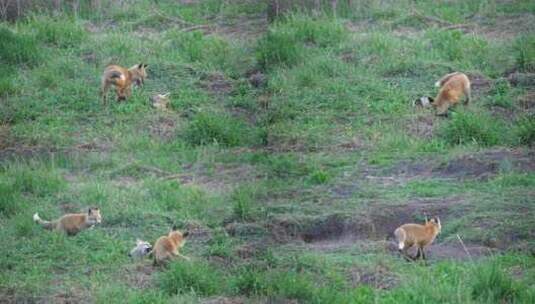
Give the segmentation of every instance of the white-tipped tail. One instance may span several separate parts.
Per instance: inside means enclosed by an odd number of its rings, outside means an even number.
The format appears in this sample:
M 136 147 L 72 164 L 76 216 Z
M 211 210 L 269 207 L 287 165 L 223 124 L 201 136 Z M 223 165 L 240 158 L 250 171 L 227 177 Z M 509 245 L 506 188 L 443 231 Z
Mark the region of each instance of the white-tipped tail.
M 440 80 L 436 82 L 435 81 L 435 85 L 434 83 L 435 87 L 440 87 Z
M 399 248 L 399 250 L 403 250 L 404 246 L 404 243 L 402 242 L 400 242 L 398 246 Z
M 33 220 L 36 222 L 39 222 L 41 219 L 38 214 L 39 213 L 35 213 L 33 216 Z

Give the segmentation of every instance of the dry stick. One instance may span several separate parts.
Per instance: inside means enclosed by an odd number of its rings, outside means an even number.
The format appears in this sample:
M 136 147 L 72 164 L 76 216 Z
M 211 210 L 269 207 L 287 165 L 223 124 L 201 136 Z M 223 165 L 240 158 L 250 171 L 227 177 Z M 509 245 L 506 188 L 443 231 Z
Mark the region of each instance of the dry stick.
M 470 259 L 472 263 L 473 261 L 472 257 L 471 255 L 467 249 L 464 243 L 459 235 L 460 234 L 456 234 L 457 237 L 459 241 L 463 248 L 463 249 Z
M 208 25 L 196 25 L 194 26 L 188 27 L 180 29 L 180 32 L 188 32 L 200 29 L 210 29 L 210 26 Z
M 432 16 L 425 15 L 420 12 L 416 10 L 412 10 L 412 15 L 422 18 L 429 21 L 441 24 L 446 26 L 450 26 L 453 24 L 449 22 L 436 17 Z
M 472 24 L 454 24 L 452 25 L 443 27 L 440 29 L 447 30 L 460 29 L 467 28 L 473 26 Z

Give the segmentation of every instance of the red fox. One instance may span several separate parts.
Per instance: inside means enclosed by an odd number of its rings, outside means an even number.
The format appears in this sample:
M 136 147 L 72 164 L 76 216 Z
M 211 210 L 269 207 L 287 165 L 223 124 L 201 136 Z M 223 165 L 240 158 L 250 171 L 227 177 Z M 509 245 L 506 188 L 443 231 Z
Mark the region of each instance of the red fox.
M 421 258 L 426 259 L 424 248 L 432 243 L 441 230 L 440 218 L 436 217 L 427 222 L 427 219 L 425 225 L 415 224 L 405 224 L 401 226 L 394 231 L 394 234 L 398 243 L 398 248 L 406 257 L 410 257 L 406 251 L 414 245 L 418 246 L 417 255 L 413 259 Z
M 89 208 L 87 213 L 71 214 L 67 214 L 56 220 L 52 221 L 46 221 L 41 219 L 37 212 L 33 216 L 33 220 L 45 228 L 51 230 L 55 229 L 66 233 L 69 235 L 74 235 L 85 229 L 90 228 L 97 224 L 101 223 L 101 219 L 102 220 L 99 208 Z
M 155 243 L 153 247 L 152 254 L 154 258 L 154 265 L 161 265 L 175 257 L 181 257 L 189 261 L 189 258 L 179 253 L 179 249 L 183 247 L 186 241 L 186 237 L 190 234 L 187 231 L 182 233 L 175 228 L 174 226 L 167 236 L 163 236 L 158 239 Z
M 471 86 L 469 78 L 464 74 L 459 72 L 455 72 L 446 75 L 439 80 L 435 84 L 436 87 L 440 87 L 440 91 L 435 99 L 431 99 L 432 104 L 437 110 L 437 115 L 447 115 L 448 109 L 451 105 L 458 103 L 461 97 L 465 96 L 465 100 L 464 104 L 469 104 L 471 101 Z
M 117 65 L 108 65 L 105 69 L 101 79 L 101 88 L 100 93 L 103 103 L 106 103 L 107 99 L 107 94 L 110 86 L 114 85 L 116 88 L 117 101 L 125 100 L 131 96 L 131 87 L 133 82 L 138 86 L 142 86 L 147 75 L 146 69 L 149 65 L 141 63 L 128 69 L 122 67 Z

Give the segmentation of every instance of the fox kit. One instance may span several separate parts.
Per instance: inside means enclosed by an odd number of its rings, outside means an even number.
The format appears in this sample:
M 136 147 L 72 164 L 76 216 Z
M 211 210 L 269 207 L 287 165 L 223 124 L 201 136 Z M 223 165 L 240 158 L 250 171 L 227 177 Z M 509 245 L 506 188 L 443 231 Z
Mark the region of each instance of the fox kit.
M 189 261 L 189 258 L 180 254 L 179 251 L 184 245 L 187 237 L 189 233 L 187 232 L 182 233 L 175 228 L 177 227 L 173 227 L 173 229 L 169 232 L 167 236 L 163 236 L 158 239 L 155 243 L 153 247 L 152 254 L 154 258 L 154 265 L 161 265 L 175 257 L 181 257 Z
M 432 243 L 441 230 L 440 218 L 436 217 L 422 225 L 418 224 L 404 224 L 395 230 L 394 234 L 398 243 L 399 250 L 408 258 L 407 250 L 415 245 L 418 247 L 417 254 L 414 258 L 415 259 L 421 258 L 426 259 L 424 248 Z
M 451 105 L 457 104 L 464 95 L 465 99 L 464 104 L 469 104 L 471 101 L 471 86 L 469 78 L 464 73 L 457 72 L 446 75 L 436 82 L 435 86 L 440 88 L 439 92 L 436 98 L 431 100 L 433 105 L 437 110 L 437 115 L 447 115 L 448 109 Z
M 147 255 L 151 253 L 152 249 L 152 247 L 149 242 L 144 241 L 137 238 L 136 242 L 136 246 L 132 249 L 128 255 L 133 258 L 136 259 L 140 259 Z
M 142 86 L 147 75 L 146 67 L 149 65 L 141 63 L 127 69 L 117 65 L 108 65 L 105 69 L 101 79 L 101 89 L 100 93 L 102 101 L 106 104 L 107 98 L 107 94 L 110 86 L 114 85 L 116 89 L 117 101 L 125 100 L 131 96 L 131 87 L 133 83 L 138 86 Z
M 101 216 L 99 208 L 89 208 L 86 213 L 72 214 L 67 214 L 56 220 L 52 221 L 46 221 L 41 219 L 37 212 L 33 216 L 33 220 L 42 226 L 46 229 L 57 230 L 67 233 L 69 235 L 74 235 L 85 229 L 90 228 L 99 223 L 101 223 Z

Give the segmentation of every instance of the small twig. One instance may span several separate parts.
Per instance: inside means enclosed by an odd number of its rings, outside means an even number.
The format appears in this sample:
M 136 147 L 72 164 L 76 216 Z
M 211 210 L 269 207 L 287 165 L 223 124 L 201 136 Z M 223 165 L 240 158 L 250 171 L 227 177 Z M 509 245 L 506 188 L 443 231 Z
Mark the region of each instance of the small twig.
M 196 25 L 194 26 L 188 27 L 180 29 L 180 32 L 188 32 L 200 29 L 210 29 L 210 26 L 208 25 Z
M 472 26 L 472 24 L 455 24 L 447 26 L 440 28 L 444 30 L 449 30 L 458 29 L 467 28 Z
M 453 24 L 449 22 L 433 16 L 425 15 L 417 10 L 413 10 L 412 13 L 412 15 L 419 17 L 428 21 L 436 23 L 447 26 L 451 26 Z
M 143 165 L 137 165 L 138 168 L 141 169 L 154 172 L 161 175 L 169 175 L 170 173 L 168 172 L 155 167 Z
M 468 256 L 473 263 L 472 255 L 471 257 L 471 255 L 467 249 L 464 243 L 459 235 L 460 234 L 456 234 L 457 237 L 459 241 L 463 248 L 463 249 Z

